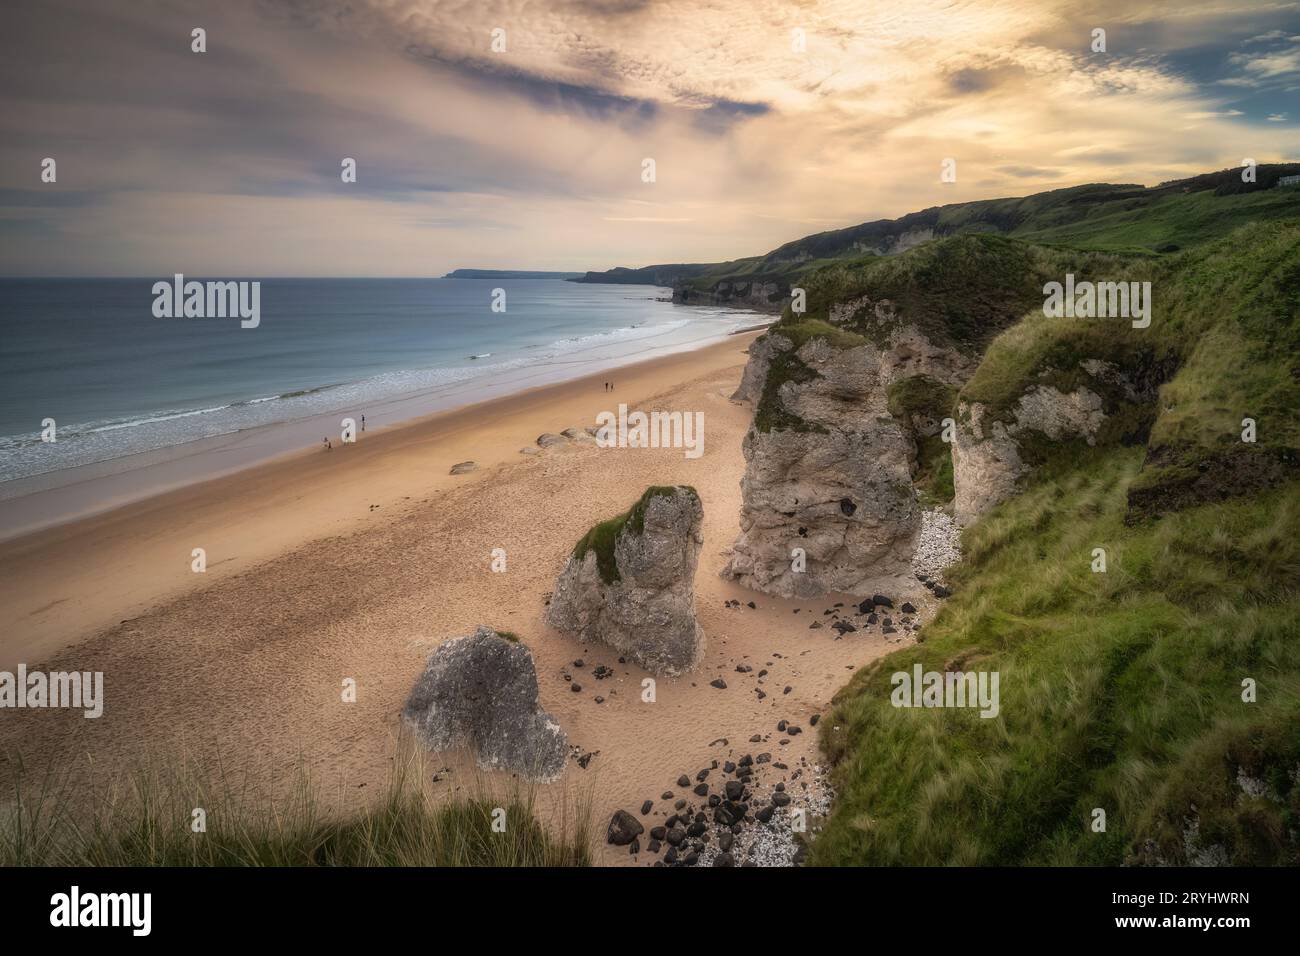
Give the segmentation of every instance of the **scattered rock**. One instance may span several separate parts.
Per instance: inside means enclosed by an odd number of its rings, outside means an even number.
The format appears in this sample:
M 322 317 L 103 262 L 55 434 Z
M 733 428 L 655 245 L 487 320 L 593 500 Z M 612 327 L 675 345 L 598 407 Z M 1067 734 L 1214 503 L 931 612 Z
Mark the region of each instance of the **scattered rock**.
M 614 813 L 607 830 L 607 840 L 609 844 L 621 846 L 631 844 L 644 830 L 642 824 L 626 811 L 621 809 Z
M 452 475 L 458 475 L 468 473 L 477 470 L 478 466 L 476 462 L 472 461 L 463 461 L 452 466 L 449 473 Z

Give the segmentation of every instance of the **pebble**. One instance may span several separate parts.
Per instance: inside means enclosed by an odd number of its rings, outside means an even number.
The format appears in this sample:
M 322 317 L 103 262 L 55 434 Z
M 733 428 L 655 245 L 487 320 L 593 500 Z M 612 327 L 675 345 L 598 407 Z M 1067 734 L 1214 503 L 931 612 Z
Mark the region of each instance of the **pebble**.
M 943 585 L 942 572 L 960 559 L 960 531 L 950 516 L 938 509 L 922 512 L 922 526 L 917 545 L 912 561 L 912 567 L 919 580 L 931 588 L 938 597 L 946 597 L 950 593 Z M 938 593 L 941 587 L 944 593 Z

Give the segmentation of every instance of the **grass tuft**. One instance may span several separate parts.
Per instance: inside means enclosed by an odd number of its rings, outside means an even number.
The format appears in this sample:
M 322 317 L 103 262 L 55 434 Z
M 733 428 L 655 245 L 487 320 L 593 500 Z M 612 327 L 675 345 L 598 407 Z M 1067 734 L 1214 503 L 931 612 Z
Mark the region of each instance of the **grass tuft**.
M 216 781 L 195 767 L 150 767 L 117 777 L 103 792 L 89 796 L 67 776 L 50 771 L 32 778 L 20 764 L 12 792 L 0 811 L 0 866 L 584 866 L 590 864 L 592 839 L 590 798 L 582 797 L 572 807 L 566 800 L 552 829 L 546 829 L 535 816 L 535 790 L 521 784 L 495 797 L 481 778 L 475 782 L 472 797 L 452 797 L 434 792 L 423 756 L 409 743 L 401 747 L 385 791 L 375 803 L 361 810 L 341 809 L 325 799 L 303 770 L 286 798 L 264 800 L 218 773 Z M 204 810 L 206 832 L 193 832 L 196 807 Z M 505 831 L 493 825 L 504 810 Z

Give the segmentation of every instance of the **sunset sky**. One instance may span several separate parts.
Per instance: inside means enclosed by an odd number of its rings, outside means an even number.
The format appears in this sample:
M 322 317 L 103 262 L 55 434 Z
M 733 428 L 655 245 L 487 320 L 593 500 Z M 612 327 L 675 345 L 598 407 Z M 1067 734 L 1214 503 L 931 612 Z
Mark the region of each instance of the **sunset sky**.
M 196 2 L 21 0 L 6 5 L 0 47 L 0 275 L 438 275 L 457 267 L 580 270 L 750 256 L 806 234 L 956 201 L 1019 195 L 1090 181 L 1149 184 L 1241 163 L 1300 159 L 1300 3 L 1008 0 L 815 3 L 792 0 L 233 0 Z M 358 160 L 358 183 L 340 181 L 342 158 Z M 44 157 L 57 160 L 57 183 L 40 182 Z M 957 160 L 957 183 L 940 182 L 941 161 Z M 207 31 L 207 53 L 190 52 L 194 27 Z M 1090 51 L 1095 28 L 1106 30 L 1106 53 Z M 657 182 L 641 182 L 645 157 L 656 162 Z M 505 29 L 506 52 L 492 51 L 492 29 Z M 792 49 L 796 29 L 806 37 L 806 51 Z

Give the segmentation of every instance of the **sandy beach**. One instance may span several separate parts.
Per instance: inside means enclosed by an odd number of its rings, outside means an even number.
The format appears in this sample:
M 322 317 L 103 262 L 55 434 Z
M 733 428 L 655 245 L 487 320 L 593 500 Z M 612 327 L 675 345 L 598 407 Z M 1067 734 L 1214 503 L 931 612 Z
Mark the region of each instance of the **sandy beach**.
M 809 625 L 846 597 L 787 602 L 748 592 L 717 576 L 738 531 L 743 440 L 752 409 L 729 399 L 740 378 L 752 332 L 703 348 L 366 433 L 356 445 L 294 455 L 0 544 L 1 668 L 103 671 L 106 711 L 95 721 L 67 711 L 8 711 L 0 722 L 0 779 L 12 776 L 15 754 L 70 770 L 92 785 L 151 756 L 211 760 L 270 785 L 303 759 L 320 785 L 359 801 L 382 786 L 399 735 L 399 710 L 433 645 L 485 623 L 516 632 L 536 655 L 542 706 L 560 721 L 577 755 L 560 781 L 540 788 L 541 814 L 578 794 L 590 794 L 599 836 L 612 811 L 656 801 L 646 827 L 671 809 L 660 797 L 681 776 L 749 752 L 770 751 L 792 789 L 808 781 L 817 752 L 810 717 L 821 712 L 854 670 L 897 647 L 876 630 L 843 635 Z M 648 484 L 695 485 L 705 506 L 705 540 L 696 581 L 697 609 L 709 645 L 700 669 L 678 680 L 660 679 L 654 705 L 639 699 L 643 672 L 600 645 L 585 645 L 550 629 L 541 621 L 545 601 L 574 543 L 593 523 L 625 510 Z M 704 411 L 705 453 L 692 461 L 679 449 L 606 449 L 575 443 L 524 455 L 540 433 L 587 425 L 620 402 L 645 409 Z M 471 782 L 474 766 L 464 755 L 431 756 L 451 790 Z M 927 619 L 929 594 L 910 578 L 881 581 L 896 601 L 913 600 Z M 634 862 L 625 848 L 601 847 L 599 862 Z M 347 677 L 357 681 L 356 703 L 343 703 L 340 688 Z M 506 549 L 508 570 L 490 571 L 492 549 Z M 194 548 L 206 549 L 207 572 L 190 571 Z M 451 464 L 476 460 L 478 471 L 451 477 Z M 776 732 L 782 719 L 802 728 L 796 737 Z M 614 674 L 597 681 L 591 671 L 603 663 Z

